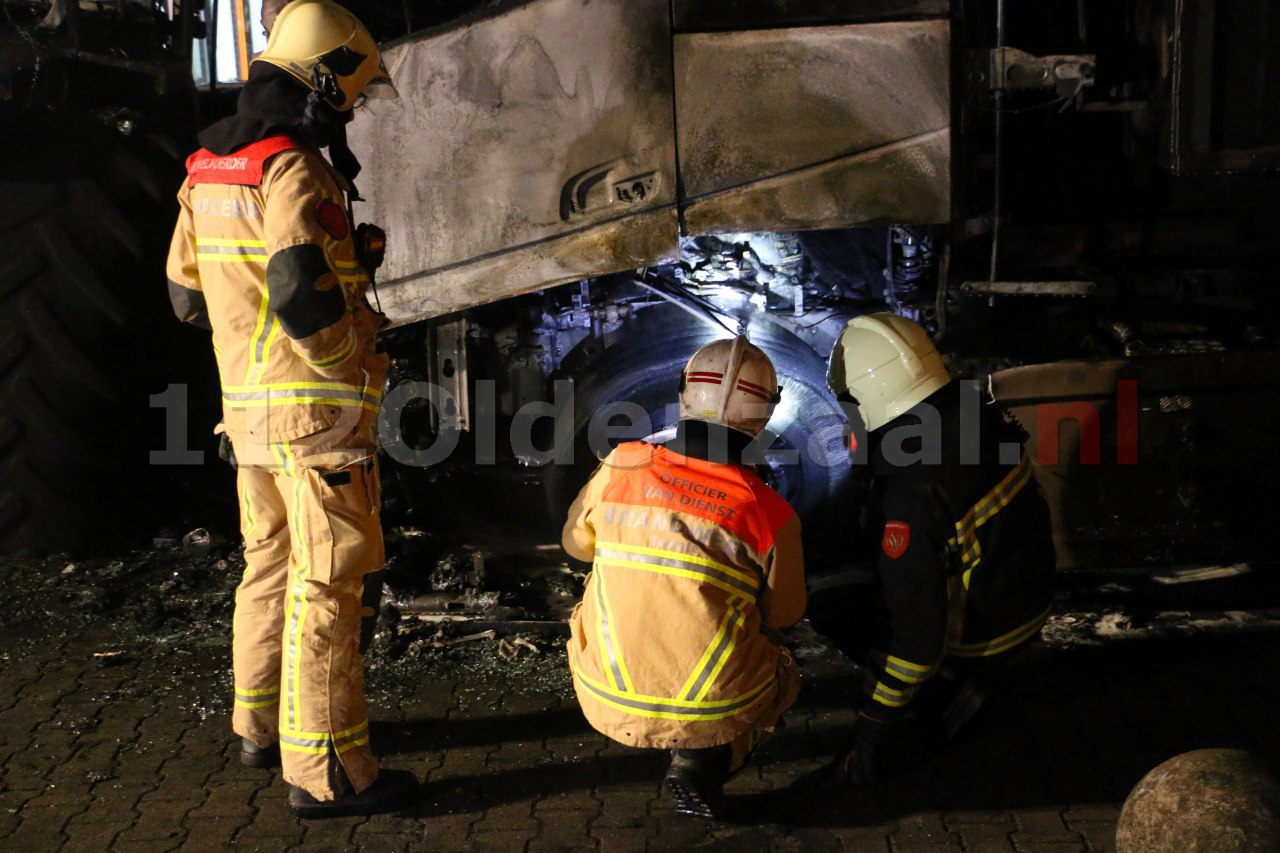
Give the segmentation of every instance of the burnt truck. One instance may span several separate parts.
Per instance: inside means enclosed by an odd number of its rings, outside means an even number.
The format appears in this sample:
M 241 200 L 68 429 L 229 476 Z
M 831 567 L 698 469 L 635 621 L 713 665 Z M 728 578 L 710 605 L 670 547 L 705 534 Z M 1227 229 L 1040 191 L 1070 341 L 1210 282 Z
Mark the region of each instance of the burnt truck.
M 396 480 L 451 468 L 506 470 L 540 480 L 552 526 L 612 442 L 671 434 L 679 369 L 699 345 L 743 330 L 775 359 L 784 393 L 762 447 L 770 481 L 804 516 L 817 569 L 844 559 L 821 540 L 855 524 L 857 472 L 843 445 L 848 418 L 825 387 L 826 357 L 846 321 L 859 313 L 890 310 L 923 323 L 953 364 L 1022 423 L 1052 508 L 1062 566 L 1174 564 L 1251 559 L 1264 553 L 1276 452 L 1268 436 L 1277 380 L 1274 264 L 1280 236 L 1280 63 L 1267 44 L 1280 12 L 1263 0 L 553 0 L 380 4 L 349 0 L 380 42 L 401 97 L 363 107 L 349 131 L 363 165 L 354 217 L 384 226 L 390 239 L 373 300 L 392 322 L 383 438 Z M 147 400 L 111 391 L 140 364 L 182 363 L 192 351 L 128 317 L 119 295 L 164 295 L 157 281 L 168 231 L 140 215 L 171 196 L 183 150 L 159 131 L 194 126 L 228 109 L 235 87 L 190 84 L 192 55 L 213 67 L 217 33 L 243 72 L 254 46 L 255 4 L 78 4 L 4 0 L 2 100 L 8 128 L 3 184 L 16 203 L 0 221 L 10 260 L 0 284 L 0 466 L 0 547 L 54 547 L 99 517 L 119 524 L 137 516 L 115 490 L 135 480 L 116 463 L 143 432 L 153 449 L 193 443 L 206 425 L 160 436 L 137 425 Z M 171 397 L 156 384 L 151 403 L 169 411 L 198 401 Z
M 540 0 L 490 9 L 456 23 L 393 41 L 384 53 L 401 98 L 374 104 L 352 127 L 353 146 L 364 163 L 357 217 L 384 225 L 390 239 L 376 294 L 395 326 L 389 415 L 402 425 L 403 383 L 432 386 L 424 428 L 389 432 L 391 454 L 413 463 L 415 450 L 446 438 L 457 464 L 524 464 L 540 468 L 551 518 L 559 517 L 611 441 L 668 436 L 675 422 L 675 376 L 697 345 L 742 330 L 774 357 L 785 389 L 765 440 L 771 480 L 809 522 L 810 539 L 853 522 L 845 416 L 824 385 L 827 353 L 850 316 L 873 310 L 895 311 L 925 324 L 961 374 L 975 378 L 1023 423 L 1054 511 L 1061 564 L 1213 562 L 1258 546 L 1256 493 L 1269 493 L 1274 456 L 1263 435 L 1276 381 L 1273 268 L 1280 182 L 1280 68 L 1263 34 L 1280 25 L 1280 10 L 1249 0 L 1113 3 L 1088 0 Z M 541 440 L 520 414 L 555 413 Z

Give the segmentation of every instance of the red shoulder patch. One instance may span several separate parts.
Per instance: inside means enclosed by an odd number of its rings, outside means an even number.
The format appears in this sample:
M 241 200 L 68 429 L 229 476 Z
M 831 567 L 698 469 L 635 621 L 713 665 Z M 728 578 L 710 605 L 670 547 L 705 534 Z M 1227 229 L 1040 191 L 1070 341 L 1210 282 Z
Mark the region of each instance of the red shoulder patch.
M 322 228 L 335 240 L 343 240 L 349 235 L 349 228 L 346 213 L 340 205 L 330 199 L 322 199 L 315 207 L 315 217 Z
M 888 521 L 885 525 L 882 540 L 882 549 L 885 554 L 892 559 L 897 559 L 908 549 L 910 537 L 910 525 L 904 522 L 894 521 Z
M 288 136 L 275 136 L 250 144 L 226 156 L 219 156 L 203 149 L 190 156 L 186 163 L 190 186 L 201 184 L 226 184 L 256 186 L 261 184 L 266 161 L 275 154 L 300 147 Z

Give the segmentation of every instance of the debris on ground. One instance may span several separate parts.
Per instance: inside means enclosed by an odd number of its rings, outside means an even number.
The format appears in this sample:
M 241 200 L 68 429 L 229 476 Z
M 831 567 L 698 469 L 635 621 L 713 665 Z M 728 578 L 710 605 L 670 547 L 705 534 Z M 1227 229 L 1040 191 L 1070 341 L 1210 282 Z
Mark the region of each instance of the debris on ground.
M 497 655 L 505 661 L 513 661 L 525 653 L 540 654 L 541 650 L 527 638 L 521 635 L 516 635 L 509 639 L 504 638 L 498 641 Z
M 434 640 L 430 643 L 433 648 L 444 648 L 464 643 L 487 639 L 495 639 L 496 633 L 493 629 L 459 637 L 446 639 L 444 638 Z
M 437 562 L 429 577 L 429 583 L 433 592 L 459 591 L 468 589 L 481 590 L 485 585 L 485 555 L 481 552 L 475 551 L 470 553 L 462 552 L 449 553 Z
M 181 543 L 183 550 L 190 554 L 196 555 L 207 554 L 212 546 L 212 536 L 207 528 L 198 528 L 186 534 L 182 539 Z

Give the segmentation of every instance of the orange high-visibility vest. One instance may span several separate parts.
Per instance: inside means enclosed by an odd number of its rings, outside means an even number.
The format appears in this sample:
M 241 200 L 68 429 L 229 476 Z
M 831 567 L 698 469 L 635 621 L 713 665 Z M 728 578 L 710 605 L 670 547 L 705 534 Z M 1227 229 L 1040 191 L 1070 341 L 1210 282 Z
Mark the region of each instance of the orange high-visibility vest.
M 749 468 L 682 456 L 664 447 L 634 441 L 621 445 L 606 459 L 574 503 L 564 530 L 564 546 L 571 555 L 593 563 L 582 601 L 571 619 L 570 661 L 582 710 L 595 729 L 620 742 L 640 747 L 700 748 L 729 742 L 750 728 L 756 715 L 774 699 L 780 646 L 765 632 L 795 623 L 803 613 L 805 597 L 799 521 L 792 509 Z

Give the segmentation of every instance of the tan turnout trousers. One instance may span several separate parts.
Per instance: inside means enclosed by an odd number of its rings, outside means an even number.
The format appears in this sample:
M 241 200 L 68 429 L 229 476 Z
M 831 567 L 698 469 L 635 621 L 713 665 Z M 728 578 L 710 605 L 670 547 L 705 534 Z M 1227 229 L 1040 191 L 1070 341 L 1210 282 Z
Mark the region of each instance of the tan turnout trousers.
M 236 595 L 233 637 L 233 666 L 235 677 L 234 732 L 263 746 L 279 739 L 286 780 L 323 799 L 333 796 L 330 755 L 335 755 L 356 790 L 363 790 L 375 780 L 379 766 L 370 749 L 359 640 L 363 576 L 384 566 L 376 459 L 371 446 L 319 451 L 305 439 L 268 446 L 271 459 L 261 459 L 262 446 L 242 444 L 250 459 L 239 461 L 238 485 L 247 568 Z

